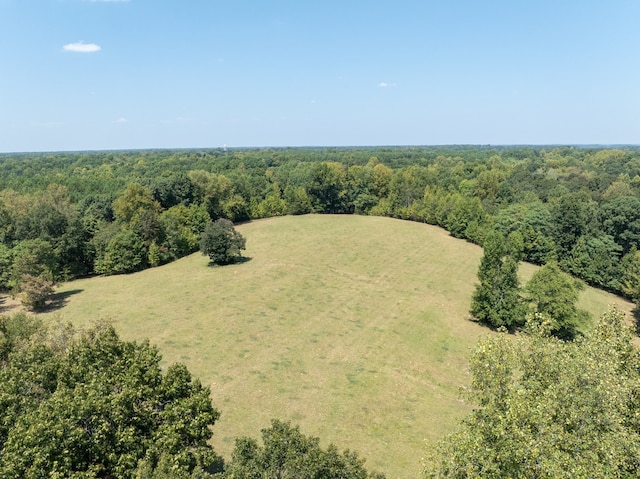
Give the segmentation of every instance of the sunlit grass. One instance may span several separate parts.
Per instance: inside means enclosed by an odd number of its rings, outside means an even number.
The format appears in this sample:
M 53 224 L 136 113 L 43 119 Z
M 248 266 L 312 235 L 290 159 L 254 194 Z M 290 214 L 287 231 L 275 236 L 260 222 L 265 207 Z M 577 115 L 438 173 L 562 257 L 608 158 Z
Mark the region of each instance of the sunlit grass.
M 214 428 L 214 447 L 228 458 L 236 436 L 247 435 L 257 437 L 272 418 L 288 419 L 300 425 L 303 433 L 320 437 L 323 443 L 356 450 L 367 459 L 367 466 L 393 477 L 417 477 L 426 441 L 443 437 L 470 409 L 459 398 L 459 389 L 468 382 L 467 359 L 478 338 L 489 332 L 467 318 L 482 249 L 451 237 L 441 228 L 379 217 L 312 216 L 272 218 L 242 225 L 237 228 L 247 239 L 247 262 L 223 267 L 208 267 L 208 259 L 198 253 L 164 266 L 132 275 L 94 278 L 65 284 L 58 291 L 70 292 L 66 306 L 56 313 L 80 326 L 101 318 L 113 321 L 124 339 L 148 339 L 159 347 L 167 363 L 181 361 L 211 389 L 213 403 L 223 414 Z M 630 305 L 608 294 L 588 289 L 582 293 L 581 306 L 598 315 L 613 301 L 628 309 Z M 534 267 L 523 265 L 522 277 L 530 277 Z

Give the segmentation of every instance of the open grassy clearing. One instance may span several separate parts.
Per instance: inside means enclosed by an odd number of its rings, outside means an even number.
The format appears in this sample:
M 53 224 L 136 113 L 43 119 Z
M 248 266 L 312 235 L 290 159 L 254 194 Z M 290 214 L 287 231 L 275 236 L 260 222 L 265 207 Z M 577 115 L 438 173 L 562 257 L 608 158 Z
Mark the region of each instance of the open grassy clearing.
M 223 414 L 214 428 L 214 447 L 228 458 L 236 435 L 257 436 L 273 417 L 300 423 L 303 433 L 320 437 L 324 445 L 333 441 L 340 449 L 353 448 L 367 459 L 367 467 L 387 473 L 388 477 L 416 477 L 426 438 L 434 440 L 449 432 L 470 409 L 459 398 L 459 388 L 468 382 L 467 359 L 472 347 L 487 330 L 466 319 L 482 248 L 450 237 L 443 229 L 421 224 L 379 217 L 314 216 L 270 218 L 237 227 L 247 239 L 247 262 L 225 267 L 207 267 L 207 258 L 197 253 L 168 265 L 132 275 L 94 278 L 65 284 L 58 291 L 67 295 L 65 307 L 46 316 L 59 315 L 81 327 L 97 319 L 111 319 L 124 339 L 148 339 L 159 347 L 167 363 L 181 361 L 212 390 L 213 403 Z M 588 288 L 582 293 L 581 306 L 598 315 L 613 301 L 627 311 L 632 306 L 611 295 Z M 531 265 L 521 267 L 525 279 L 535 270 Z

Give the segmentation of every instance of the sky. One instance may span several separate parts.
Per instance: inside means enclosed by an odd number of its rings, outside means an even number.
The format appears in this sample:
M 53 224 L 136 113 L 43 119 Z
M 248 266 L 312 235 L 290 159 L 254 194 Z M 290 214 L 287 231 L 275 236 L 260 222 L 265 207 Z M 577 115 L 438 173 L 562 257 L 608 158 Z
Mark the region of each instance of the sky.
M 640 144 L 640 0 L 366 0 L 0 0 L 0 152 L 64 151 L 163 148 L 426 145 L 479 144 Z

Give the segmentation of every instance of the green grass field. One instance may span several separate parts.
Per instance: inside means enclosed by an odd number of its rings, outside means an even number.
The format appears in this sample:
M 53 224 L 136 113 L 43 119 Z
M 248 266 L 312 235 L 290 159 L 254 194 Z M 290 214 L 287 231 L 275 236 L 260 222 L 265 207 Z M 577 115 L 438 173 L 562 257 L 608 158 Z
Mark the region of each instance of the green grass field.
M 57 315 L 81 327 L 101 318 L 112 321 L 124 339 L 148 339 L 158 346 L 167 363 L 181 361 L 211 389 L 213 403 L 223 414 L 214 429 L 214 448 L 228 458 L 236 436 L 257 436 L 273 417 L 293 421 L 307 435 L 319 436 L 323 445 L 333 442 L 341 449 L 357 450 L 365 459 L 368 468 L 386 473 L 388 477 L 417 477 L 426 440 L 435 440 L 452 430 L 470 407 L 459 399 L 459 391 L 468 381 L 467 357 L 479 338 L 490 332 L 469 320 L 468 310 L 482 251 L 480 247 L 450 237 L 444 230 L 423 224 L 378 217 L 312 215 L 299 217 L 281 217 L 244 224 L 237 228 L 247 239 L 246 263 L 222 267 L 208 267 L 208 259 L 198 253 L 165 266 L 126 276 L 98 277 L 64 284 L 58 291 L 66 294 L 66 305 L 46 317 Z M 612 302 L 629 311 L 630 305 L 611 295 L 588 288 L 582 294 L 581 305 L 597 316 Z M 524 278 L 531 276 L 534 267 L 525 264 L 521 271 Z

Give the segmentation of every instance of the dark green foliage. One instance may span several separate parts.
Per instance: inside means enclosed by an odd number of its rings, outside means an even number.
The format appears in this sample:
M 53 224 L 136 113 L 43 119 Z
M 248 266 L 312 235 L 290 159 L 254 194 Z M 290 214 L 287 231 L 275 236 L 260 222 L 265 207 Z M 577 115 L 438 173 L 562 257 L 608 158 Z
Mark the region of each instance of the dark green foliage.
M 612 291 L 619 291 L 621 287 L 619 265 L 618 259 L 622 252 L 622 247 L 613 241 L 612 236 L 602 234 L 597 236 L 588 235 L 580 237 L 567 257 L 562 262 L 567 270 L 584 280 L 591 285 Z
M 238 232 L 235 229 L 232 222 L 226 219 L 222 218 L 208 224 L 201 236 L 200 243 L 200 249 L 203 254 L 209 256 L 211 263 L 219 265 L 231 264 L 241 258 L 241 251 L 245 249 L 246 241 L 244 237 Z
M 554 245 L 551 236 L 553 222 L 551 215 L 543 203 L 539 201 L 528 203 L 519 203 L 508 206 L 498 212 L 495 219 L 495 229 L 506 236 L 512 232 L 518 231 L 523 239 L 523 251 L 524 259 L 535 264 L 544 264 L 554 253 Z
M 143 238 L 130 229 L 122 229 L 114 234 L 108 242 L 104 251 L 100 253 L 96 259 L 95 272 L 103 274 L 119 274 L 135 272 L 142 269 L 146 266 L 148 258 L 148 250 L 145 246 Z
M 13 261 L 12 260 L 11 281 L 12 286 L 16 292 L 20 292 L 20 285 L 25 275 L 38 276 L 45 275 L 52 276 L 52 271 L 56 268 L 55 261 L 55 255 L 50 243 L 38 238 L 37 239 L 21 241 L 12 251 Z
M 354 213 L 363 215 L 369 214 L 372 208 L 377 204 L 379 200 L 377 196 L 370 194 L 366 193 L 362 193 L 355 197 L 353 202 L 354 206 Z
M 222 461 L 215 462 L 205 470 L 201 467 L 196 467 L 190 472 L 182 469 L 176 468 L 170 456 L 163 454 L 154 466 L 150 460 L 141 460 L 138 465 L 133 476 L 134 479 L 211 479 L 218 476 L 213 476 L 212 474 L 220 471 L 222 467 Z
M 89 195 L 79 203 L 78 208 L 85 229 L 91 233 L 95 233 L 101 224 L 113 222 L 115 218 L 112 204 L 114 199 L 113 197 L 106 195 L 99 196 L 97 195 Z
M 461 238 L 465 238 L 475 242 L 479 242 L 477 230 L 485 225 L 486 216 L 481 201 L 477 198 L 467 198 L 457 193 L 448 196 L 447 204 L 448 202 L 446 217 L 444 218 L 443 225 L 454 237 Z
M 480 322 L 495 328 L 504 327 L 511 329 L 523 324 L 525 319 L 525 310 L 520 295 L 519 280 L 517 275 L 522 247 L 522 238 L 515 232 L 506 238 L 498 232 L 490 232 L 485 239 L 484 252 L 478 272 L 479 282 L 473 295 L 470 313 Z
M 397 216 L 404 218 L 409 218 L 409 215 L 400 213 L 403 209 L 410 208 L 415 202 L 420 200 L 424 195 L 425 188 L 427 184 L 426 175 L 424 169 L 414 166 L 410 166 L 404 169 L 395 171 L 392 176 L 388 185 L 389 191 L 388 196 L 394 206 L 398 211 Z
M 628 253 L 632 247 L 640 245 L 640 198 L 633 196 L 621 196 L 603 204 L 600 211 L 601 221 L 605 232 L 610 235 L 617 244 L 621 246 L 624 254 Z
M 203 215 L 202 220 L 197 217 L 198 211 L 198 207 L 193 205 L 187 208 L 183 205 L 179 205 L 162 212 L 159 218 L 159 222 L 162 232 L 162 239 L 161 243 L 164 257 L 162 262 L 180 257 L 192 253 L 198 249 L 198 242 L 200 235 L 209 219 L 206 211 L 202 211 Z M 205 225 L 200 225 L 203 220 Z
M 553 224 L 552 234 L 560 256 L 567 255 L 573 248 L 580 237 L 587 234 L 595 226 L 596 212 L 596 206 L 586 193 L 571 193 L 563 195 L 552 203 L 550 208 Z
M 64 234 L 54 241 L 54 253 L 56 261 L 56 276 L 63 279 L 71 279 L 86 275 L 93 271 L 93 265 L 94 259 L 90 244 L 91 235 L 85 228 L 80 217 L 74 216 L 68 223 Z
M 262 431 L 262 447 L 252 438 L 237 438 L 231 461 L 223 477 L 229 479 L 273 479 L 286 478 L 309 479 L 357 479 L 376 478 L 381 479 L 385 476 L 370 473 L 364 468 L 364 461 L 353 452 L 347 451 L 341 454 L 333 444 L 325 450 L 320 447 L 318 438 L 301 435 L 298 427 L 291 427 L 289 423 L 273 420 L 270 428 Z
M 164 374 L 160 368 L 160 354 L 147 343 L 130 343 L 121 341 L 111 327 L 96 327 L 75 340 L 68 337 L 62 343 L 53 336 L 37 335 L 28 322 L 16 332 L 12 320 L 2 319 L 0 329 L 8 347 L 3 348 L 5 359 L 0 370 L 0 478 L 72 477 L 95 478 L 103 477 L 132 478 L 141 459 L 153 469 L 161 462 L 170 464 L 176 475 L 183 474 L 187 477 L 195 470 L 221 463 L 207 443 L 211 435 L 209 428 L 220 415 L 211 405 L 208 391 L 181 365 L 171 366 Z M 31 336 L 31 341 L 25 341 L 25 336 Z
M 136 266 L 119 269 L 129 271 L 167 262 L 193 252 L 193 234 L 199 237 L 208 221 L 225 218 L 235 222 L 284 214 L 329 213 L 373 214 L 429 223 L 446 228 L 453 236 L 481 244 L 492 227 L 506 235 L 517 230 L 522 237 L 524 259 L 540 265 L 554 258 L 561 268 L 593 284 L 625 295 L 626 287 L 619 279 L 622 257 L 640 246 L 640 148 L 514 147 L 457 146 L 445 147 L 326 148 L 221 149 L 0 155 L 0 241 L 10 252 L 23 241 L 41 240 L 50 244 L 54 261 L 49 267 L 55 279 L 69 279 L 103 270 L 106 247 L 119 229 L 130 229 L 144 242 L 143 260 Z M 163 214 L 180 206 L 206 213 L 195 222 L 163 218 Z M 6 284 L 4 268 L 0 259 L 0 287 Z M 2 255 L 13 261 L 14 254 Z
M 178 173 L 166 178 L 160 178 L 152 188 L 152 194 L 154 199 L 160 204 L 162 208 L 167 209 L 180 204 L 187 206 L 193 202 L 196 192 L 196 188 L 186 173 Z
M 10 316 L 0 316 L 0 364 L 4 364 L 11 352 L 18 349 L 22 342 L 26 341 L 42 328 L 42 322 L 35 317 L 24 313 L 17 313 Z
M 537 270 L 526 285 L 526 292 L 535 312 L 539 314 L 536 318 L 542 318 L 550 323 L 550 333 L 564 339 L 572 339 L 576 336 L 578 329 L 590 317 L 586 311 L 579 310 L 576 306 L 579 292 L 583 287 L 582 283 L 561 271 L 556 262 L 551 262 Z
M 13 254 L 11 249 L 4 245 L 5 244 L 0 243 L 0 291 L 8 291 L 12 286 L 12 276 Z
M 241 195 L 236 194 L 222 202 L 222 217 L 227 218 L 232 221 L 244 221 L 251 218 L 247 202 Z
M 50 185 L 49 187 L 30 198 L 26 210 L 23 204 L 14 210 L 14 238 L 19 239 L 30 239 L 41 238 L 50 241 L 63 235 L 71 215 L 70 206 L 65 189 L 56 185 Z M 19 203 L 27 198 L 22 199 L 15 198 Z
M 139 221 L 140 217 L 148 212 L 160 212 L 160 206 L 153 196 L 149 189 L 136 183 L 130 183 L 125 190 L 113 203 L 113 209 L 116 220 L 124 224 L 128 224 L 132 225 Z
M 486 206 L 489 211 L 496 206 L 501 190 L 501 186 L 504 182 L 506 178 L 505 172 L 499 168 L 499 157 L 492 157 L 492 162 L 497 168 L 481 171 L 476 178 L 474 193 Z
M 640 302 L 640 252 L 634 247 L 632 247 L 631 251 L 623 257 L 620 266 L 620 280 L 622 291 L 626 297 L 634 301 L 637 306 Z
M 346 176 L 343 165 L 338 163 L 331 163 L 323 162 L 314 166 L 309 186 L 307 190 L 315 212 L 322 213 L 348 213 L 349 207 L 345 193 L 345 184 Z
M 286 202 L 282 197 L 282 192 L 277 184 L 273 184 L 271 190 L 261 202 L 253 207 L 251 211 L 251 216 L 255 218 L 264 218 L 268 217 L 281 216 L 287 214 L 287 207 Z
M 306 214 L 312 212 L 312 207 L 311 200 L 305 189 L 301 186 L 296 187 L 290 186 L 286 186 L 284 193 L 287 209 L 287 214 L 296 215 Z
M 471 359 L 472 385 L 466 396 L 477 407 L 464 421 L 459 430 L 428 451 L 425 463 L 425 477 L 430 478 L 552 478 L 565 477 L 588 478 L 632 478 L 640 475 L 640 423 L 638 395 L 640 391 L 639 351 L 632 345 L 632 336 L 622 313 L 614 310 L 604 314 L 595 329 L 569 343 L 549 336 L 548 326 L 544 321 L 531 324 L 531 334 L 510 338 L 503 334 L 481 341 Z

